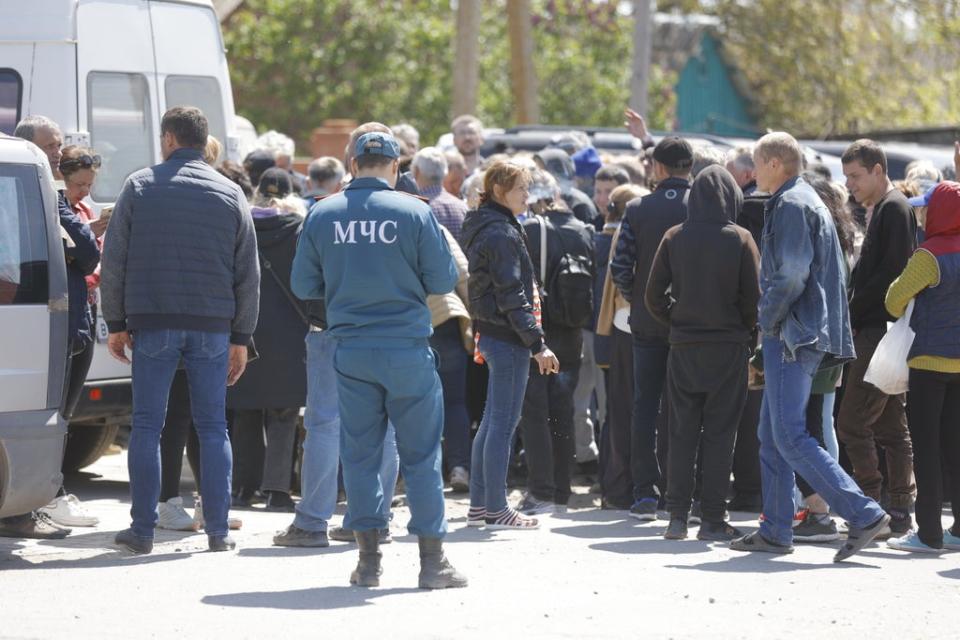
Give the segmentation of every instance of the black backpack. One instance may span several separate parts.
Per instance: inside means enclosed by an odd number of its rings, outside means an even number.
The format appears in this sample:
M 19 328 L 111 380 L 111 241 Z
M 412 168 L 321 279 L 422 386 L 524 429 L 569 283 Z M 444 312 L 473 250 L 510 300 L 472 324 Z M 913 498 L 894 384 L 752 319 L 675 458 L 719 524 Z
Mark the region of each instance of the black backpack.
M 545 290 L 543 294 L 542 310 L 545 323 L 561 327 L 582 329 L 590 327 L 593 321 L 594 276 L 592 272 L 590 256 L 570 255 L 564 246 L 561 230 L 557 229 L 557 237 L 560 243 L 562 254 L 559 262 L 547 282 L 546 275 L 547 237 L 546 218 L 540 218 L 540 251 L 541 281 Z

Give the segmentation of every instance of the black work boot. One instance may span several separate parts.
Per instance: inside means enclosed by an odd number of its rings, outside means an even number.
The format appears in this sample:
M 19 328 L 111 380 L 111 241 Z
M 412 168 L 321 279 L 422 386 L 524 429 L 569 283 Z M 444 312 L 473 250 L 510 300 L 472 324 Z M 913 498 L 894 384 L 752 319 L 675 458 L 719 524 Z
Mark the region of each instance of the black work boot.
M 379 549 L 379 532 L 375 529 L 364 531 L 356 531 L 355 536 L 359 549 L 359 561 L 357 567 L 352 573 L 350 579 L 351 584 L 364 587 L 374 587 L 379 586 L 379 577 L 382 573 L 381 562 L 382 555 Z
M 441 538 L 435 538 L 419 537 L 419 543 L 421 570 L 419 576 L 419 588 L 426 589 L 460 588 L 468 585 L 467 578 L 455 569 L 446 558 L 443 551 Z

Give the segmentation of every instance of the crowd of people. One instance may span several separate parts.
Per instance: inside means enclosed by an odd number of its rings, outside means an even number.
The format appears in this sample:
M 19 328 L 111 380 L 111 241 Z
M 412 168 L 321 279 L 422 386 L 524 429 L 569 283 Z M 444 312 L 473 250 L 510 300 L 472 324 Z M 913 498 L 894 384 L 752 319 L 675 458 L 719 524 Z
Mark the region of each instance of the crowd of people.
M 409 530 L 420 538 L 421 588 L 460 587 L 468 582 L 445 558 L 443 485 L 470 498 L 467 527 L 537 530 L 541 516 L 566 511 L 576 471 L 596 476 L 601 509 L 621 510 L 643 523 L 667 518 L 665 538 L 719 541 L 736 550 L 791 553 L 794 543 L 843 540 L 834 560 L 846 559 L 877 538 L 898 550 L 922 553 L 960 550 L 960 519 L 945 531 L 940 514 L 946 502 L 960 515 L 960 188 L 926 162 L 913 163 L 905 181 L 891 182 L 883 149 L 870 139 L 853 142 L 842 155 L 843 183 L 810 158 L 791 135 L 777 132 L 725 153 L 670 135 L 654 141 L 640 115 L 627 109 L 625 126 L 638 140 L 639 154 L 600 153 L 582 132 L 563 133 L 536 154 L 509 150 L 483 158 L 483 124 L 471 115 L 451 123 L 452 145 L 421 148 L 417 129 L 371 122 L 354 129 L 343 158 L 316 157 L 302 176 L 293 169 L 290 139 L 271 131 L 242 164 L 225 160 L 199 109 L 178 106 L 162 118 L 162 164 L 130 175 L 111 213 L 96 218 L 85 202 L 101 162 L 93 149 L 59 146 L 55 122 L 32 116 L 16 132 L 47 152 L 54 175 L 65 182 L 59 205 L 71 282 L 72 355 L 66 418 L 92 358 L 91 305 L 107 320 L 110 353 L 133 366 L 133 423 L 129 446 L 132 524 L 116 541 L 134 553 L 150 553 L 155 529 L 206 530 L 212 551 L 235 548 L 229 531 L 243 525 L 229 510 L 263 503 L 268 510 L 294 512 L 293 522 L 273 539 L 277 546 L 322 547 L 331 539 L 357 542 L 361 556 L 350 582 L 371 587 L 380 581 L 380 545 L 390 542 L 391 500 L 401 476 L 411 511 Z M 890 396 L 863 379 L 887 328 L 912 303 L 909 393 Z M 97 524 L 75 497 L 63 491 L 45 510 L 0 522 L 0 536 L 63 537 L 70 527 Z M 180 481 L 184 448 L 199 487 L 194 516 L 185 511 Z M 746 535 L 728 522 L 728 511 L 760 513 L 760 529 Z M 521 502 L 508 501 L 507 479 L 526 471 Z M 339 528 L 330 526 L 342 486 L 348 512 Z

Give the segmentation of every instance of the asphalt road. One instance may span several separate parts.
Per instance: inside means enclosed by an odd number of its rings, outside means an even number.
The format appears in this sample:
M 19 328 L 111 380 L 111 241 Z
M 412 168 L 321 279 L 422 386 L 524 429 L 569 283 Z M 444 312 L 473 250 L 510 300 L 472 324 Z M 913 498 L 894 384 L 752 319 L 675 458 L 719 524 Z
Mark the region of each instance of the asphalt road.
M 396 542 L 383 547 L 385 572 L 379 589 L 349 587 L 348 576 L 356 560 L 355 545 L 335 542 L 325 550 L 293 550 L 270 546 L 272 534 L 290 523 L 291 515 L 252 510 L 234 512 L 244 520 L 236 553 L 208 554 L 203 534 L 158 532 L 154 554 L 137 558 L 112 547 L 112 535 L 129 524 L 125 455 L 106 456 L 86 473 L 68 479 L 68 485 L 102 521 L 96 529 L 77 529 L 67 540 L 42 542 L 0 539 L 0 638 L 323 638 L 689 638 L 864 638 L 879 634 L 891 638 L 954 638 L 960 618 L 960 553 L 916 558 L 876 544 L 846 564 L 832 564 L 833 545 L 800 546 L 792 556 L 743 555 L 719 545 L 694 541 L 670 542 L 661 538 L 667 522 L 640 524 L 621 513 L 595 509 L 596 497 L 580 492 L 570 513 L 548 517 L 539 531 L 489 532 L 465 527 L 466 497 L 448 495 L 448 556 L 472 581 L 467 589 L 431 592 L 416 589 L 418 566 L 416 539 L 406 533 L 407 509 L 397 508 L 393 528 Z M 734 523 L 749 531 L 757 524 L 752 515 L 734 514 Z

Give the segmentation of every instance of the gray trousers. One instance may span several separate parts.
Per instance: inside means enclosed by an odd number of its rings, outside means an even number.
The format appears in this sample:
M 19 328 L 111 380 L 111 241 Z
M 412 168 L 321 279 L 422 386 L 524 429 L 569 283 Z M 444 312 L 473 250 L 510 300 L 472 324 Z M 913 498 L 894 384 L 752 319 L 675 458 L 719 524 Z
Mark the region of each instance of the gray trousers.
M 595 427 L 602 424 L 605 418 L 606 398 L 605 379 L 602 371 L 596 364 L 594 352 L 594 333 L 583 329 L 583 344 L 578 383 L 574 391 L 574 416 L 575 456 L 578 463 L 593 461 L 598 459 L 598 447 L 595 441 Z M 598 409 L 594 411 L 592 404 L 594 391 L 596 391 Z

